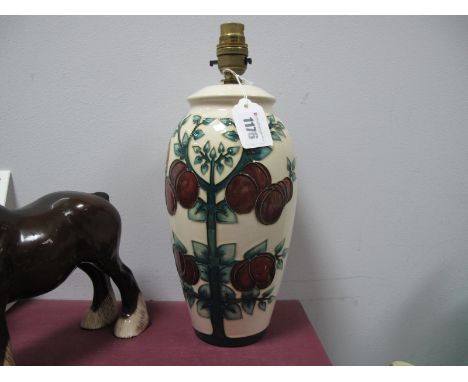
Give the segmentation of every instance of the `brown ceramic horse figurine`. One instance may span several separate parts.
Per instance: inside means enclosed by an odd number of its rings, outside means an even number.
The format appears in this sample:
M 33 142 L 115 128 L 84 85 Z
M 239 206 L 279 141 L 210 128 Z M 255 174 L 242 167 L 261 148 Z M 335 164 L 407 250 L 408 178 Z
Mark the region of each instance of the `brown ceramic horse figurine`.
M 10 346 L 9 335 L 5 315 L 6 305 L 10 302 L 43 294 L 52 290 L 61 284 L 77 266 L 90 277 L 94 287 L 94 294 L 91 307 L 81 320 L 81 327 L 85 329 L 99 329 L 112 323 L 117 319 L 114 328 L 114 335 L 120 338 L 127 338 L 135 336 L 145 330 L 149 323 L 149 318 L 144 299 L 130 269 L 121 260 L 118 253 L 121 228 L 121 220 L 118 212 L 109 201 L 108 194 L 102 193 L 56 192 L 45 196 L 20 209 L 10 210 L 0 206 L 0 365 L 10 365 L 14 364 Z M 109 277 L 113 280 L 118 287 L 122 298 L 122 311 L 119 315 Z

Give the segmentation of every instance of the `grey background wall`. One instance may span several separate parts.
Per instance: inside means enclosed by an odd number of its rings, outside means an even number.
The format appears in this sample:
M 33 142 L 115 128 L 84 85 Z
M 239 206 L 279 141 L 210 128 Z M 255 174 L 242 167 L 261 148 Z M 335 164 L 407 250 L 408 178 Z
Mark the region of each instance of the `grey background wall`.
M 188 107 L 184 98 L 201 87 L 218 82 L 219 74 L 207 64 L 214 56 L 220 22 L 234 20 L 244 22 L 253 63 L 245 76 L 278 97 L 276 110 L 295 136 L 301 190 L 291 253 L 280 298 L 300 298 L 334 364 L 385 364 L 400 358 L 419 364 L 462 364 L 468 361 L 468 18 L 460 17 L 0 17 L 0 168 L 13 170 L 15 197 L 21 206 L 53 190 L 107 191 L 123 217 L 122 256 L 135 272 L 147 299 L 182 300 L 171 251 L 163 194 L 163 171 L 167 138 Z M 90 299 L 92 289 L 86 277 L 78 272 L 46 298 Z

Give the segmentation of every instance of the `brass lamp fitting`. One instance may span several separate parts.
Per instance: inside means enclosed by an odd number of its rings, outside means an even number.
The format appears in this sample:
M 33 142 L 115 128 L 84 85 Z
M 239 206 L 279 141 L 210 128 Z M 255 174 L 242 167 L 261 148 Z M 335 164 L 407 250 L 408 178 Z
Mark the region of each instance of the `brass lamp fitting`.
M 247 64 L 253 62 L 248 56 L 248 46 L 245 42 L 244 29 L 244 25 L 240 23 L 225 23 L 221 25 L 221 33 L 219 39 L 219 43 L 217 46 L 217 56 L 218 60 L 214 61 L 210 61 L 210 66 L 217 64 L 220 71 L 224 76 L 224 83 L 235 83 L 237 82 L 234 76 L 228 72 L 224 73 L 224 69 L 229 68 L 239 75 L 242 75 L 246 70 Z

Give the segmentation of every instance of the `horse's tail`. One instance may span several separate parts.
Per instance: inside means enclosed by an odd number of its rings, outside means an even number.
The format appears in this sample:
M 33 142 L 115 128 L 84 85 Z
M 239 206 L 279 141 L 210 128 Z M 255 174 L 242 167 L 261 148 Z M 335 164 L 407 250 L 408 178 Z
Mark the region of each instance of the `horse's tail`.
M 97 192 L 93 193 L 93 194 L 106 200 L 106 201 L 110 201 L 110 198 L 108 194 L 104 192 Z

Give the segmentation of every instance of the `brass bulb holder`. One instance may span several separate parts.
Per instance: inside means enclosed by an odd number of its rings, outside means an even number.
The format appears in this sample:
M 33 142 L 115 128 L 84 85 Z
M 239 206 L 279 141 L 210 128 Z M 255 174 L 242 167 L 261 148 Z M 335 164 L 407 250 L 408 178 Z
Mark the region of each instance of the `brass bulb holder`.
M 225 69 L 229 68 L 239 75 L 242 75 L 246 70 L 248 63 L 251 63 L 251 59 L 248 58 L 248 46 L 245 42 L 244 29 L 244 25 L 240 23 L 226 23 L 221 24 L 219 42 L 217 46 L 217 61 L 210 61 L 211 66 L 217 64 L 220 71 L 224 78 L 224 83 L 237 83 L 236 78 L 229 72 L 224 72 Z

